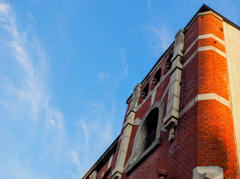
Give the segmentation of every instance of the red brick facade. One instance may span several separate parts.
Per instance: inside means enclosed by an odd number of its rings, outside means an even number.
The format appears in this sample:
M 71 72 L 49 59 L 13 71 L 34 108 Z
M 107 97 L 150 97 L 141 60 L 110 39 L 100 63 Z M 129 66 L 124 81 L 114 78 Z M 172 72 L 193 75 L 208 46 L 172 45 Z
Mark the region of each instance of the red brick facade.
M 160 169 L 167 170 L 169 174 L 168 179 L 188 179 L 193 178 L 193 171 L 196 167 L 209 166 L 217 166 L 223 169 L 224 178 L 235 179 L 239 178 L 238 173 L 238 167 L 234 134 L 233 119 L 231 105 L 227 106 L 223 101 L 227 101 L 230 105 L 230 90 L 227 61 L 224 40 L 223 21 L 217 16 L 210 13 L 196 15 L 195 19 L 189 27 L 184 29 L 184 50 L 189 50 L 182 55 L 184 59 L 181 77 L 181 84 L 179 110 L 180 115 L 175 133 L 175 138 L 172 142 L 168 140 L 169 135 L 169 131 L 163 129 L 160 136 L 161 140 L 161 144 L 131 172 L 125 173 L 132 155 L 134 142 L 140 124 L 131 124 L 132 128 L 124 161 L 124 170 L 121 174 L 121 178 L 126 179 L 158 179 L 157 172 Z M 148 94 L 144 99 L 139 96 L 138 104 L 134 119 L 142 119 L 153 103 L 160 100 L 164 101 L 163 119 L 166 115 L 167 108 L 170 78 L 171 75 L 166 67 L 166 63 L 172 50 L 174 50 L 173 44 L 169 49 L 157 63 L 144 80 L 141 85 L 141 93 L 148 82 L 149 88 Z M 107 178 L 111 179 L 114 175 L 113 171 L 117 164 L 117 160 L 123 139 L 123 134 L 126 127 L 123 127 L 111 165 L 112 167 L 111 172 Z M 161 67 L 161 81 L 155 86 L 152 82 L 155 74 Z M 102 178 L 102 174 L 108 170 L 107 165 L 107 161 L 97 173 L 97 179 Z M 123 124 L 125 125 L 132 101 L 131 96 L 128 100 L 128 106 Z M 218 100 L 205 97 L 213 95 L 217 96 Z M 199 97 L 204 96 L 204 99 Z M 84 177 L 89 179 L 89 176 Z

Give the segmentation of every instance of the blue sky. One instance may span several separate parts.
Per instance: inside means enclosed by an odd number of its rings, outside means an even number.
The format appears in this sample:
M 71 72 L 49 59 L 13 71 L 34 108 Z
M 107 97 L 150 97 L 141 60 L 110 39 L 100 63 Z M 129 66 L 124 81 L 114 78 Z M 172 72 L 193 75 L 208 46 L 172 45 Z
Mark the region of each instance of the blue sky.
M 25 0 L 9 1 L 0 1 L 0 118 L 0 177 L 6 179 L 49 179 L 70 178 L 74 179 L 81 178 L 115 139 L 119 135 L 126 108 L 126 101 L 136 84 L 142 80 L 161 55 L 173 41 L 175 33 L 186 25 L 201 6 L 204 3 L 240 26 L 240 0 L 208 0 L 204 1 L 188 0 L 156 1 L 152 0 L 126 1 L 128 0 L 118 1 L 107 0 L 103 1 L 89 0 L 60 0 L 56 1 L 42 0 Z

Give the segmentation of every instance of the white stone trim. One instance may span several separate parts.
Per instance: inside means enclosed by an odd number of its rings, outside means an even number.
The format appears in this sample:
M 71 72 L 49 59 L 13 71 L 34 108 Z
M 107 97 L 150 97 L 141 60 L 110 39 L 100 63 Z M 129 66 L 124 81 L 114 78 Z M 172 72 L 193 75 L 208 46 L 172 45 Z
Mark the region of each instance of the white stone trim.
M 112 161 L 114 154 L 112 154 L 109 160 L 108 165 L 108 169 L 111 167 Z
M 161 99 L 163 101 L 164 98 L 169 89 L 170 85 L 170 83 L 169 83 L 165 90 L 165 91 Z
M 134 121 L 135 116 L 135 112 L 130 111 L 132 112 L 128 114 L 130 115 L 128 115 L 126 121 L 123 125 L 122 128 L 125 128 L 128 124 L 132 125 Z
M 142 120 L 138 118 L 137 117 L 134 121 L 133 125 L 140 125 L 141 121 Z
M 183 69 L 186 65 L 187 67 L 187 65 L 197 53 L 201 51 L 205 51 L 212 50 L 218 53 L 224 57 L 226 58 L 226 53 L 223 52 L 216 48 L 217 47 L 211 46 L 207 46 L 203 47 L 199 47 L 188 59 L 183 65 Z
M 188 30 L 196 20 L 198 17 L 199 16 L 210 14 L 211 14 L 220 20 L 223 21 L 223 19 L 219 16 L 213 12 L 211 11 L 206 11 L 208 12 L 203 12 L 199 13 L 193 18 L 185 29 L 186 30 Z
M 129 165 L 126 169 L 125 172 L 127 175 L 129 174 L 147 158 L 153 151 L 157 149 L 157 148 L 160 144 L 160 137 L 162 129 L 163 112 L 164 108 L 164 102 L 159 100 L 152 105 L 145 114 L 139 126 L 134 139 L 134 142 L 131 155 L 129 160 Z M 151 114 L 152 111 L 156 109 L 157 108 L 158 109 L 157 124 L 155 140 L 153 142 L 146 150 L 145 145 L 145 144 L 147 132 L 147 122 L 149 114 Z
M 225 45 L 225 42 L 216 36 L 212 34 L 207 34 L 203 35 L 199 35 L 194 41 L 188 48 L 185 52 L 186 55 L 190 49 L 194 46 L 197 41 L 201 39 L 205 39 L 212 38 L 216 40 L 224 45 Z
M 204 15 L 211 14 L 220 20 L 223 21 L 223 18 L 214 13 L 215 12 L 209 11 L 204 12 L 198 13 L 198 16 Z
M 127 116 L 131 110 L 132 111 L 136 112 L 137 108 L 138 101 L 140 96 L 140 93 L 142 85 L 139 83 L 137 83 L 137 84 L 134 88 L 133 92 L 131 96 L 131 99 L 128 100 L 131 101 L 130 104 L 129 108 L 127 112 Z
M 180 85 L 182 73 L 182 65 L 180 62 L 180 58 L 182 55 L 182 51 L 184 48 L 184 39 L 185 37 L 182 29 L 181 28 L 175 36 L 174 50 L 172 62 L 172 69 L 170 75 L 170 84 L 168 92 L 168 99 L 167 106 L 166 115 L 163 122 L 164 126 L 169 132 L 169 136 L 168 140 L 172 142 L 175 138 L 175 131 L 177 124 L 177 120 L 179 117 L 179 113 L 178 111 L 179 109 L 181 85 Z M 177 115 L 173 114 L 177 113 Z
M 193 179 L 205 179 L 207 177 L 211 179 L 224 179 L 223 168 L 222 168 L 218 166 L 199 166 L 194 169 L 193 170 Z
M 112 175 L 113 175 L 117 172 L 122 174 L 124 169 L 124 165 L 126 157 L 127 152 L 130 139 L 132 128 L 132 126 L 131 125 L 127 125 L 124 130 L 123 135 L 122 133 L 122 138 L 119 151 L 117 158 L 117 159 L 114 170 L 112 171 Z
M 185 107 L 180 111 L 180 117 L 192 107 L 196 102 L 204 100 L 210 100 L 214 99 L 218 101 L 228 107 L 232 107 L 230 106 L 230 102 L 227 100 L 223 98 L 215 93 L 210 93 L 206 94 L 199 94 Z
M 157 90 L 156 89 L 152 92 L 151 101 L 151 105 L 154 103 L 155 97 Z
M 89 179 L 97 179 L 97 172 L 98 171 L 94 170 L 89 177 Z

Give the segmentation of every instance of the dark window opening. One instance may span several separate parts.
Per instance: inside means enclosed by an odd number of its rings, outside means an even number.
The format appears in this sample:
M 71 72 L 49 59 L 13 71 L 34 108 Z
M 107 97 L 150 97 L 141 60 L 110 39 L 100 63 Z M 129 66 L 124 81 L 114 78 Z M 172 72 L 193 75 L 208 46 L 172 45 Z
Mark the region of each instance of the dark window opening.
M 111 171 L 111 167 L 112 168 L 111 166 L 107 171 L 102 178 L 103 179 L 107 179 L 108 178 Z
M 153 142 L 155 141 L 156 137 L 156 133 L 158 121 L 158 115 L 159 111 L 158 108 L 156 108 L 152 110 L 148 116 L 146 120 L 147 130 L 146 142 L 145 146 L 145 150 L 149 147 L 150 147 Z
M 160 81 L 161 75 L 161 67 L 156 73 L 153 79 L 153 84 L 155 85 Z
M 168 60 L 171 61 L 171 59 L 173 56 L 173 52 L 170 52 Z
M 141 94 L 141 97 L 144 98 L 148 95 L 149 83 L 144 87 L 144 88 Z
M 171 65 L 171 60 L 173 56 L 173 55 L 172 51 L 169 55 L 168 59 L 166 63 L 167 70 L 168 69 L 170 69 L 172 64 Z

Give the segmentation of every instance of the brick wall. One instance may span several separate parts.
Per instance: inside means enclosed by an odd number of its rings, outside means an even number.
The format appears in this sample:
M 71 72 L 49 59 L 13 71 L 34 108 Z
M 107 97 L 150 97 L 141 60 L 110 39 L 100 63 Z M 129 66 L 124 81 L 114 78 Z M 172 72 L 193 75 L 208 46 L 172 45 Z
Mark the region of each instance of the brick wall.
M 172 142 L 168 141 L 169 132 L 165 131 L 161 131 L 161 145 L 134 170 L 128 176 L 123 173 L 122 178 L 135 179 L 142 179 L 146 178 L 157 179 L 157 171 L 160 169 L 166 169 L 170 174 L 168 179 L 175 179 L 192 178 L 193 174 L 193 169 L 198 166 L 218 166 L 223 168 L 224 172 L 224 178 L 229 178 L 234 179 L 238 178 L 237 160 L 233 124 L 232 109 L 219 101 L 213 99 L 195 102 L 179 119 L 176 131 L 176 139 Z M 216 52 L 216 50 L 206 50 L 198 52 L 182 70 L 182 80 L 179 111 L 183 109 L 199 94 L 205 94 L 214 93 L 228 101 L 230 96 L 227 60 L 224 56 Z M 198 37 L 200 35 L 212 34 L 224 41 L 224 35 L 222 30 L 223 26 L 223 22 L 215 16 L 210 14 L 199 16 L 185 34 L 184 50 L 188 49 Z M 151 82 L 157 70 L 163 66 L 167 60 L 168 55 L 151 75 L 146 83 L 142 85 L 142 90 L 149 81 L 149 90 L 157 90 L 155 97 L 154 102 L 163 99 L 165 107 L 163 117 L 166 115 L 166 108 L 168 97 L 167 89 L 170 79 L 169 75 L 155 88 L 151 86 Z M 225 45 L 221 43 L 213 37 L 199 39 L 184 56 L 184 64 L 189 59 L 196 50 L 200 47 L 212 46 L 224 54 L 226 51 Z M 135 118 L 142 119 L 151 105 L 151 94 L 146 100 L 139 100 L 140 107 L 136 113 Z M 131 155 L 135 137 L 138 129 L 138 125 L 133 125 L 127 153 L 125 163 L 127 163 Z M 121 140 L 119 140 L 118 147 L 112 163 L 114 169 Z M 106 170 L 105 165 L 100 171 L 98 178 L 102 174 L 101 172 Z M 166 74 L 166 69 L 162 69 L 162 75 Z
M 237 162 L 231 111 L 231 109 L 218 101 L 214 100 L 206 100 L 195 103 L 186 113 L 180 117 L 176 133 L 176 138 L 172 143 L 168 141 L 168 132 L 162 132 L 161 135 L 162 142 L 158 149 L 152 154 L 128 176 L 123 175 L 123 178 L 157 178 L 156 172 L 160 169 L 166 169 L 170 174 L 169 178 L 175 179 L 178 178 L 192 178 L 194 168 L 198 166 L 221 166 L 224 170 L 224 177 L 233 179 L 238 178 L 237 169 Z M 203 94 L 214 93 L 229 101 L 229 86 L 227 64 L 226 58 L 215 51 L 211 50 L 200 52 L 199 51 L 182 71 L 182 79 L 180 109 L 183 108 L 199 94 Z M 223 26 L 222 21 L 210 14 L 198 17 L 186 33 L 185 36 L 185 50 L 191 45 L 199 35 L 212 34 L 223 40 L 224 40 L 223 32 L 219 29 Z M 185 61 L 200 47 L 211 46 L 215 47 L 224 53 L 226 52 L 225 46 L 213 38 L 199 39 L 187 54 L 184 55 Z M 155 101 L 160 100 L 169 82 L 169 78 L 166 78 L 164 82 L 158 87 L 156 95 Z M 150 106 L 150 100 L 148 99 L 137 112 L 136 117 L 142 118 Z M 129 147 L 127 158 L 130 157 L 133 145 L 135 135 L 137 131 L 137 127 L 135 125 Z M 164 99 L 165 106 L 167 102 L 167 94 Z
M 192 169 L 197 166 L 197 159 L 196 161 L 197 153 L 197 135 L 196 131 L 197 127 L 197 119 L 196 115 L 197 111 L 197 106 L 195 105 L 191 111 L 181 118 L 179 120 L 179 127 L 177 128 L 176 135 L 177 137 L 172 143 L 168 141 L 168 132 L 162 132 L 161 135 L 162 142 L 156 151 L 152 154 L 134 171 L 128 176 L 124 175 L 123 179 L 124 178 L 135 179 L 142 179 L 146 178 L 157 179 L 157 172 L 159 169 L 163 169 L 167 170 L 170 174 L 169 179 L 177 179 L 192 178 Z
M 238 178 L 236 150 L 234 139 L 234 135 L 231 109 L 222 104 L 215 100 L 204 101 L 198 102 L 197 117 L 198 117 L 197 122 L 197 166 L 219 166 L 223 168 L 224 172 L 224 177 L 233 179 Z

